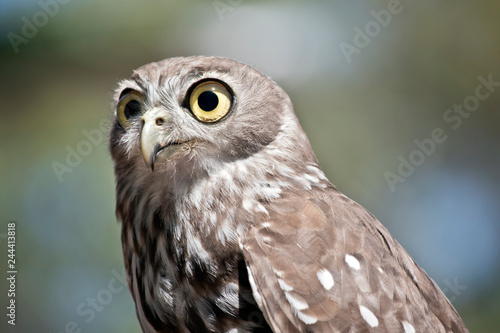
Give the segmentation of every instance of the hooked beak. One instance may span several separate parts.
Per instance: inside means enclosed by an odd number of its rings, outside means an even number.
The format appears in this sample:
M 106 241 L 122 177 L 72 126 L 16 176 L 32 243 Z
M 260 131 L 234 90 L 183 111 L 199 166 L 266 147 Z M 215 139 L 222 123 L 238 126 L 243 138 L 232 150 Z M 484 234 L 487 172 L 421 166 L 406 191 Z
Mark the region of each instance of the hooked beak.
M 155 161 L 156 163 L 161 157 L 161 160 L 166 160 L 182 148 L 182 143 L 178 142 L 167 142 L 169 124 L 171 124 L 171 116 L 161 109 L 154 109 L 146 112 L 142 117 L 142 124 L 143 124 L 141 136 L 141 149 L 143 158 L 147 166 L 154 172 Z

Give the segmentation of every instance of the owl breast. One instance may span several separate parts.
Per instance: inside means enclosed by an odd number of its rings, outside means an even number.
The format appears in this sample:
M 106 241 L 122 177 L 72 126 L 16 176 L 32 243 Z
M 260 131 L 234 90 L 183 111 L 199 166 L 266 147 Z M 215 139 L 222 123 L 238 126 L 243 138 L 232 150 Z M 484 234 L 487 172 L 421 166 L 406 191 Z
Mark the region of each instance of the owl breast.
M 208 242 L 219 243 L 221 238 L 212 233 L 201 239 L 199 235 L 190 235 L 177 232 L 174 224 L 170 220 L 157 239 L 150 239 L 147 246 L 136 251 L 125 251 L 131 289 L 136 302 L 138 315 L 144 331 L 161 332 L 227 332 L 237 328 L 242 332 L 271 332 L 253 297 L 248 280 L 248 273 L 239 250 L 226 240 L 225 251 L 214 252 L 216 249 L 201 247 Z M 128 228 L 124 228 L 124 239 L 130 239 L 146 237 L 147 227 L 136 235 L 125 233 Z M 151 223 L 158 225 L 160 216 L 156 216 Z

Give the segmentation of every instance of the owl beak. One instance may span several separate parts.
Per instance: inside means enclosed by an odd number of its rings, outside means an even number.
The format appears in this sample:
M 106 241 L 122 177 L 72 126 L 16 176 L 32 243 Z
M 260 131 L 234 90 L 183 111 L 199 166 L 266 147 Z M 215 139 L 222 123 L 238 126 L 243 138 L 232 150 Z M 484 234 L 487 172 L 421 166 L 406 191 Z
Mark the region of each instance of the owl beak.
M 162 110 L 154 109 L 146 112 L 142 117 L 142 122 L 143 124 L 141 136 L 141 149 L 143 158 L 149 168 L 154 171 L 155 162 L 156 162 L 160 151 L 169 146 L 169 144 L 161 142 L 167 135 L 167 129 L 169 124 L 170 116 Z

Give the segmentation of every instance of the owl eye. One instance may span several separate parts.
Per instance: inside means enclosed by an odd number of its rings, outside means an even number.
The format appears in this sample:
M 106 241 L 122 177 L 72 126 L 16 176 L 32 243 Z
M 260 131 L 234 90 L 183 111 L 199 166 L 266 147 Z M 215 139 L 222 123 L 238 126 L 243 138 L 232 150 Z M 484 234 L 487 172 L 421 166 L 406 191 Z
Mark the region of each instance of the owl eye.
M 132 90 L 122 96 L 119 101 L 117 107 L 117 118 L 120 125 L 126 130 L 131 124 L 130 120 L 135 117 L 139 116 L 142 112 L 142 108 L 143 102 L 142 95 L 136 91 Z
M 190 95 L 189 102 L 191 111 L 198 120 L 211 123 L 219 120 L 228 114 L 232 106 L 233 97 L 226 87 L 222 84 L 216 81 L 204 81 L 197 85 L 192 91 Z

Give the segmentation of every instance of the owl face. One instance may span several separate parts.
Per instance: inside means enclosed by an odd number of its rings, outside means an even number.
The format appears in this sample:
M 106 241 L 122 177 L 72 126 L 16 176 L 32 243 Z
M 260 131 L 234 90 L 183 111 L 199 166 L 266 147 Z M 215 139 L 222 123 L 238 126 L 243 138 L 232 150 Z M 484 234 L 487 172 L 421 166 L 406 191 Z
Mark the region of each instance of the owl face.
M 296 123 L 288 96 L 274 82 L 251 67 L 228 59 L 206 57 L 171 58 L 157 63 L 151 63 L 136 70 L 130 79 L 121 82 L 115 97 L 115 118 L 111 135 L 111 151 L 114 159 L 126 168 L 134 168 L 143 171 L 161 173 L 173 168 L 178 170 L 180 165 L 192 171 L 193 167 L 208 172 L 222 163 L 245 158 L 260 151 L 276 138 L 284 122 L 285 114 Z

